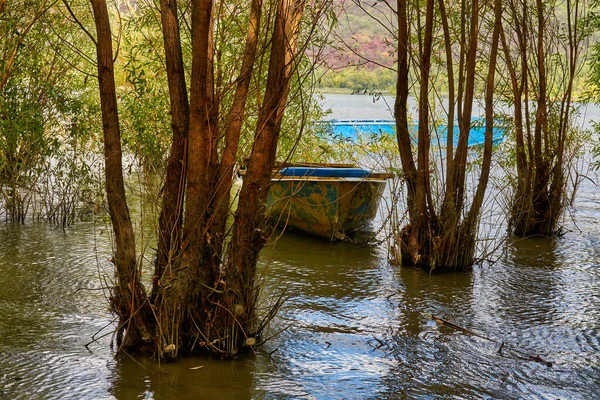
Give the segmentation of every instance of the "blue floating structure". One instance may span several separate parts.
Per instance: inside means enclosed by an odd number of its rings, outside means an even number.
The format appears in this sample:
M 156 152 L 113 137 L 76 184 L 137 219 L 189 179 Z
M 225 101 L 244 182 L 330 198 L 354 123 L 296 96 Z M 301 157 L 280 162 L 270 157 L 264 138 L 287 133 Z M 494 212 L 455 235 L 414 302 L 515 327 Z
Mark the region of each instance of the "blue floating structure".
M 331 120 L 324 123 L 329 124 L 333 134 L 350 139 L 356 139 L 360 135 L 378 135 L 382 134 L 395 135 L 395 120 Z
M 341 138 L 352 141 L 364 138 L 376 137 L 382 135 L 395 135 L 395 120 L 362 120 L 336 120 L 324 121 L 320 124 L 334 137 Z M 482 118 L 473 118 L 468 143 L 469 147 L 483 145 L 485 140 L 485 120 Z M 436 143 L 439 139 L 440 144 L 445 144 L 447 132 L 447 126 L 433 127 L 431 134 L 432 141 Z M 495 144 L 503 140 L 505 128 L 496 126 L 493 129 L 493 140 Z M 453 141 L 455 145 L 458 143 L 458 137 L 459 127 L 455 123 Z M 411 135 L 416 138 L 419 127 L 415 124 L 411 126 Z

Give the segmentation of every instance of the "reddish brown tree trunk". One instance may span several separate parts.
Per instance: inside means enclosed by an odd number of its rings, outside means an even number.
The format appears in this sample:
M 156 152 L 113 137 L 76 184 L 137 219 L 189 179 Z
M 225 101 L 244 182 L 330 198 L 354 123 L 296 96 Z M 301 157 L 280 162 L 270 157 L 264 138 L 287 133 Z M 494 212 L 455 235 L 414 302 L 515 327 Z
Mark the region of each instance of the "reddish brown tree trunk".
M 229 312 L 228 316 L 233 316 L 240 326 L 251 327 L 255 314 L 256 291 L 255 286 L 255 272 L 258 255 L 270 233 L 269 228 L 265 226 L 265 204 L 275 158 L 280 130 L 295 63 L 298 56 L 296 50 L 304 1 L 282 0 L 278 4 L 273 33 L 267 83 L 263 104 L 261 108 L 249 165 L 240 194 L 229 251 L 229 260 L 225 273 L 226 288 L 225 301 Z M 235 328 L 227 341 L 228 352 L 235 349 L 245 340 L 244 334 L 252 334 L 251 330 L 242 333 L 237 324 L 233 324 Z
M 533 201 L 531 227 L 532 231 L 538 231 L 544 223 L 549 206 L 549 200 L 547 190 L 549 175 L 548 163 L 542 152 L 543 145 L 547 146 L 548 140 L 547 90 L 547 84 L 545 60 L 545 17 L 543 4 L 541 0 L 536 0 L 536 6 L 538 26 L 537 45 L 538 89 L 537 108 L 534 133 L 534 150 L 535 178 L 533 184 Z
M 234 170 L 242 126 L 244 121 L 246 104 L 251 80 L 253 67 L 255 63 L 260 29 L 259 31 L 262 8 L 262 0 L 252 0 L 245 47 L 244 55 L 232 106 L 228 115 L 225 137 L 225 145 L 221 159 L 217 176 L 215 196 L 215 213 L 211 230 L 214 242 L 212 255 L 214 259 L 213 264 L 217 265 L 221 263 L 223 241 L 226 230 L 226 223 L 231 209 L 230 198 L 230 193 L 232 186 L 232 177 Z
M 198 309 L 198 298 L 202 297 L 200 287 L 209 287 L 209 272 L 204 266 L 203 257 L 205 246 L 206 221 L 211 189 L 209 173 L 211 158 L 210 144 L 211 140 L 211 109 L 213 105 L 208 95 L 212 81 L 210 57 L 212 53 L 211 42 L 212 0 L 194 1 L 192 7 L 192 65 L 189 116 L 186 163 L 182 172 L 186 174 L 185 201 L 185 220 L 180 248 L 181 256 L 174 265 L 163 273 L 160 279 L 160 287 L 156 302 L 158 323 L 159 323 L 157 345 L 160 356 L 167 359 L 172 359 L 177 357 L 181 349 L 189 349 L 190 336 L 196 329 L 193 325 L 207 317 L 202 308 Z M 177 85 L 182 81 L 177 80 Z
M 162 206 L 159 218 L 158 247 L 154 281 L 153 286 L 153 299 L 156 294 L 165 269 L 171 275 L 174 262 L 180 255 L 181 234 L 183 219 L 183 203 L 186 178 L 185 168 L 186 145 L 189 120 L 189 107 L 177 12 L 177 0 L 161 0 L 161 16 L 170 100 L 171 122 L 173 138 L 165 175 L 165 181 L 162 193 Z
M 571 122 L 570 114 L 573 82 L 582 38 L 577 32 L 580 19 L 578 13 L 578 2 L 573 10 L 571 1 L 567 2 L 567 22 L 564 36 L 552 30 L 555 26 L 558 18 L 551 11 L 543 1 L 537 0 L 531 8 L 523 7 L 519 16 L 516 5 L 512 7 L 514 20 L 527 20 L 524 15 L 531 14 L 536 24 L 521 24 L 521 33 L 517 28 L 517 33 L 524 37 L 535 37 L 532 41 L 521 40 L 521 48 L 523 68 L 522 74 L 525 90 L 525 106 L 527 110 L 528 89 L 532 86 L 537 108 L 533 124 L 533 138 L 527 130 L 527 141 L 517 140 L 517 154 L 527 154 L 526 169 L 518 167 L 518 177 L 509 224 L 514 233 L 522 236 L 537 235 L 551 236 L 559 233 L 558 224 L 564 210 L 566 193 L 565 170 L 565 150 L 568 145 L 567 129 Z M 566 54 L 565 63 L 556 75 L 552 72 L 552 68 L 557 68 L 554 62 L 548 63 L 549 55 L 557 52 L 556 43 L 563 44 Z M 550 128 L 551 120 L 548 115 L 548 105 L 554 103 L 559 105 L 557 126 Z M 555 100 L 552 95 L 556 88 L 563 91 L 559 98 Z M 529 114 L 526 110 L 526 126 L 530 128 Z M 564 89 L 555 84 L 556 79 L 561 79 Z M 527 61 L 535 66 L 527 70 Z M 549 81 L 553 86 L 548 89 Z M 536 86 L 529 85 L 530 81 Z
M 510 15 L 513 21 L 521 21 L 514 24 L 515 35 L 519 52 L 520 70 L 518 70 L 517 63 L 512 61 L 512 46 L 508 43 L 503 28 L 501 34 L 506 66 L 510 76 L 514 108 L 514 126 L 516 146 L 516 157 L 517 179 L 513 204 L 511 208 L 511 220 L 515 220 L 514 216 L 523 215 L 528 212 L 531 189 L 531 170 L 530 166 L 534 163 L 529 161 L 533 157 L 529 157 L 526 151 L 525 130 L 529 131 L 527 108 L 524 116 L 523 95 L 527 88 L 527 69 L 528 49 L 525 35 L 528 31 L 527 18 L 520 18 L 520 5 L 512 1 L 509 3 Z
M 475 85 L 477 48 L 479 29 L 479 14 L 480 12 L 478 0 L 475 0 L 470 3 L 471 13 L 469 23 L 470 29 L 468 37 L 469 42 L 467 49 L 465 64 L 465 70 L 466 76 L 463 84 L 461 85 L 464 89 L 464 95 L 461 99 L 459 119 L 459 139 L 455 155 L 454 168 L 455 175 L 453 181 L 455 185 L 454 191 L 455 195 L 455 209 L 460 213 L 464 204 L 466 168 L 468 151 L 468 140 L 470 132 Z M 466 27 L 461 29 L 465 31 Z M 464 47 L 468 44 L 464 43 Z
M 404 173 L 403 177 L 407 185 L 407 205 L 411 221 L 416 218 L 416 211 L 414 204 L 416 194 L 417 176 L 417 170 L 414 162 L 411 144 L 412 141 L 408 124 L 408 109 L 407 104 L 409 93 L 409 53 L 408 49 L 409 43 L 407 4 L 406 0 L 398 0 L 397 5 L 398 27 L 398 54 L 397 69 L 396 96 L 394 108 L 394 114 L 396 122 L 397 141 Z
M 161 0 L 161 17 L 170 100 L 171 120 L 173 139 L 166 169 L 162 206 L 159 218 L 158 246 L 152 297 L 158 326 L 155 342 L 159 355 L 165 358 L 175 358 L 181 345 L 181 323 L 188 301 L 185 271 L 179 271 L 175 268 L 181 265 L 181 252 L 184 196 L 186 181 L 186 156 L 189 121 L 189 108 L 177 12 L 177 0 Z
M 450 77 L 454 79 L 450 29 L 443 1 L 427 0 L 424 26 L 420 26 L 420 19 L 416 23 L 420 28 L 417 36 L 420 62 L 417 75 L 419 87 L 419 110 L 417 156 L 417 166 L 415 170 L 406 120 L 406 99 L 408 95 L 408 57 L 404 50 L 408 48 L 408 18 L 405 1 L 398 1 L 398 25 L 399 29 L 397 98 L 395 107 L 398 142 L 404 173 L 404 178 L 407 183 L 407 202 L 409 222 L 401 231 L 399 247 L 403 264 L 434 270 L 468 269 L 473 265 L 476 236 L 476 228 L 490 172 L 494 121 L 492 103 L 495 67 L 499 38 L 499 25 L 495 25 L 492 37 L 486 97 L 486 130 L 482 169 L 473 199 L 467 212 L 465 204 L 465 183 L 472 104 L 474 99 L 478 48 L 479 15 L 483 12 L 477 1 L 470 3 L 462 2 L 461 9 L 462 24 L 459 28 L 461 40 L 459 50 L 460 64 L 458 82 L 458 109 L 460 134 L 457 148 L 454 154 L 452 129 L 448 131 L 446 184 L 441 204 L 434 204 L 431 182 L 429 155 L 430 151 L 429 114 L 431 93 L 429 87 L 435 15 L 435 4 L 439 4 L 446 49 L 447 63 Z M 450 111 L 447 123 L 451 127 L 454 122 L 454 82 L 452 82 Z M 499 24 L 501 12 L 499 0 L 496 3 L 495 21 Z M 469 23 L 465 23 L 468 9 L 470 10 Z M 410 15 L 418 19 L 422 17 L 416 13 Z M 441 205 L 439 216 L 437 209 Z M 460 218 L 466 214 L 465 220 Z
M 494 25 L 492 37 L 488 70 L 485 93 L 485 140 L 481 171 L 478 185 L 469 211 L 465 220 L 463 230 L 468 242 L 468 238 L 474 238 L 476 232 L 477 224 L 489 178 L 491 165 L 493 140 L 494 118 L 494 106 L 493 102 L 495 86 L 495 82 L 496 64 L 501 26 L 502 8 L 502 0 L 494 0 Z M 472 249 L 474 252 L 474 245 Z
M 210 59 L 212 53 L 210 36 L 213 4 L 212 0 L 199 0 L 192 3 L 192 65 L 190 99 L 190 115 L 187 154 L 187 182 L 185 206 L 184 249 L 184 263 L 193 276 L 200 273 L 199 266 L 202 260 L 204 236 L 206 232 L 205 220 L 210 197 L 210 182 L 209 169 L 212 153 L 211 145 L 212 131 L 217 127 L 211 126 L 211 115 L 213 105 L 208 95 L 208 89 L 212 83 L 212 76 L 208 68 L 212 66 Z
M 148 318 L 149 308 L 144 289 L 140 282 L 140 273 L 136 260 L 134 232 L 131 221 L 124 188 L 120 134 L 116 94 L 115 90 L 111 32 L 106 2 L 102 0 L 91 0 L 97 34 L 97 63 L 104 137 L 105 171 L 107 200 L 114 234 L 115 250 L 113 261 L 116 267 L 116 283 L 111 296 L 111 306 L 119 317 L 119 326 L 117 330 L 117 343 L 124 349 L 141 347 L 152 338 L 148 322 L 153 320 Z
M 418 134 L 417 167 L 416 188 L 413 213 L 414 217 L 410 222 L 410 226 L 406 233 L 407 246 L 403 262 L 419 266 L 428 264 L 431 243 L 430 238 L 430 232 L 436 228 L 431 226 L 436 216 L 428 206 L 428 199 L 430 195 L 429 152 L 430 144 L 429 121 L 429 80 L 431 65 L 431 57 L 433 34 L 434 0 L 428 0 L 426 8 L 425 33 L 420 60 L 420 80 Z
M 452 39 L 450 35 L 450 29 L 446 10 L 444 0 L 439 0 L 440 17 L 442 21 L 444 41 L 444 46 L 446 54 L 446 58 L 448 81 L 448 115 L 446 151 L 446 193 L 443 210 L 454 204 L 454 185 L 453 180 L 454 174 L 453 170 L 454 136 L 455 100 L 454 70 L 453 66 Z

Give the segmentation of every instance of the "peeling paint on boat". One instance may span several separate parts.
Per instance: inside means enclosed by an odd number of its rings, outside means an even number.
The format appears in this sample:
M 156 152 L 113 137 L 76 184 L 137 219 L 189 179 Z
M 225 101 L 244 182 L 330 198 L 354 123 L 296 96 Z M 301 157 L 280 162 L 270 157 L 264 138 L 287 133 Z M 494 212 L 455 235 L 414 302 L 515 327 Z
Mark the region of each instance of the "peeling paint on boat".
M 386 183 L 386 179 L 353 178 L 303 177 L 278 177 L 272 180 L 272 184 L 268 194 L 267 204 L 269 217 L 279 225 L 285 228 L 290 228 L 332 240 L 341 239 L 367 224 L 375 217 Z

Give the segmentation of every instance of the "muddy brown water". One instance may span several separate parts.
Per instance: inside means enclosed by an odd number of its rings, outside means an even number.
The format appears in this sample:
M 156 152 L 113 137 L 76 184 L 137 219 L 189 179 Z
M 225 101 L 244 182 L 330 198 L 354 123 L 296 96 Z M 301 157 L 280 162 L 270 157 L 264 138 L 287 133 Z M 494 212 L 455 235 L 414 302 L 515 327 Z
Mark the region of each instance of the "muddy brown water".
M 558 239 L 510 239 L 495 263 L 478 265 L 469 273 L 434 275 L 418 270 L 395 267 L 386 262 L 385 247 L 364 248 L 342 243 L 332 244 L 304 236 L 287 234 L 262 252 L 263 291 L 268 297 L 286 289 L 290 297 L 271 326 L 271 333 L 287 328 L 251 357 L 235 361 L 189 357 L 177 363 L 160 365 L 148 358 L 115 357 L 110 348 L 110 334 L 86 348 L 86 344 L 111 321 L 99 276 L 111 276 L 109 234 L 102 222 L 80 222 L 65 231 L 34 222 L 19 226 L 0 223 L 0 399 L 274 399 L 485 398 L 600 399 L 600 190 L 586 180 L 567 222 L 570 232 Z M 470 335 L 433 321 L 428 314 L 439 316 L 496 341 Z M 552 367 L 528 359 L 535 355 L 552 362 Z
M 291 297 L 271 325 L 272 332 L 288 328 L 252 357 L 234 362 L 192 357 L 173 364 L 159 365 L 152 359 L 115 358 L 109 347 L 110 335 L 85 348 L 91 337 L 111 321 L 98 275 L 110 275 L 108 233 L 100 223 L 80 222 L 65 232 L 42 224 L 0 225 L 0 399 L 118 398 L 192 399 L 297 398 L 338 399 L 388 398 L 505 398 L 600 399 L 600 191 L 590 185 L 583 188 L 573 213 L 572 231 L 558 239 L 511 240 L 495 264 L 477 266 L 472 272 L 440 275 L 388 265 L 383 247 L 365 248 L 343 243 L 332 244 L 300 235 L 286 234 L 262 253 L 263 287 L 267 296 L 286 288 Z M 493 342 L 435 323 L 428 315 L 435 314 L 497 341 Z M 552 368 L 519 355 L 539 356 L 554 363 Z M 506 343 L 502 352 L 498 354 L 499 342 Z

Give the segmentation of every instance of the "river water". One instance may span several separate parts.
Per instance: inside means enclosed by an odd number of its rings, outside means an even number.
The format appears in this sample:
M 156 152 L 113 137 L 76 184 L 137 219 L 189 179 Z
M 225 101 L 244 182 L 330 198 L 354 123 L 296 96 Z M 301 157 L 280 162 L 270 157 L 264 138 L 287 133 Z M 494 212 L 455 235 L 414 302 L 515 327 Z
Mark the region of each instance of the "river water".
M 558 239 L 509 239 L 494 264 L 477 265 L 472 272 L 440 275 L 388 265 L 384 246 L 366 248 L 343 243 L 332 243 L 287 233 L 263 250 L 260 269 L 265 302 L 285 289 L 290 296 L 271 326 L 271 332 L 283 331 L 257 352 L 256 356 L 234 361 L 190 357 L 177 363 L 159 365 L 154 359 L 115 357 L 110 348 L 110 334 L 85 347 L 92 337 L 108 333 L 112 317 L 107 309 L 101 276 L 111 276 L 109 231 L 102 221 L 80 222 L 64 231 L 42 224 L 28 223 L 22 226 L 0 223 L 0 399 L 205 399 L 288 398 L 321 399 L 410 398 L 502 398 L 589 399 L 600 398 L 600 194 L 597 187 L 585 179 L 566 224 L 570 232 Z M 327 101 L 367 109 L 381 106 L 367 98 L 328 96 Z M 431 320 L 431 313 L 484 336 L 474 336 Z M 537 356 L 553 363 L 550 367 L 529 358 Z

